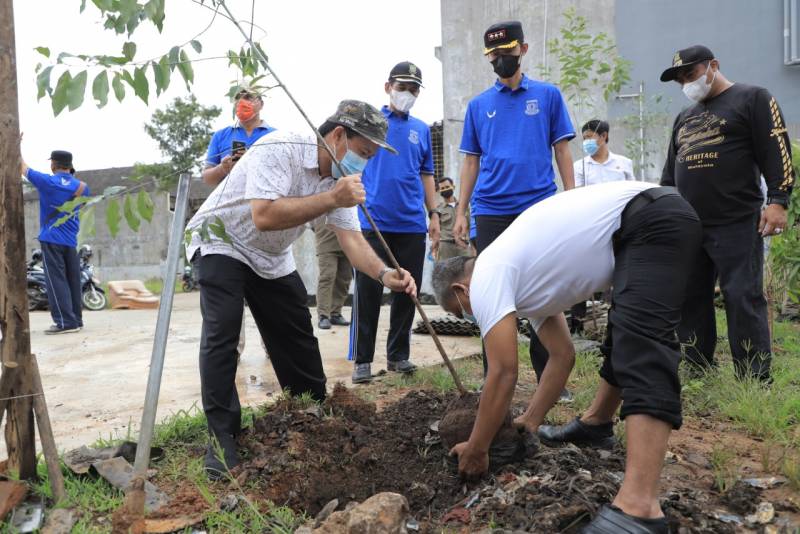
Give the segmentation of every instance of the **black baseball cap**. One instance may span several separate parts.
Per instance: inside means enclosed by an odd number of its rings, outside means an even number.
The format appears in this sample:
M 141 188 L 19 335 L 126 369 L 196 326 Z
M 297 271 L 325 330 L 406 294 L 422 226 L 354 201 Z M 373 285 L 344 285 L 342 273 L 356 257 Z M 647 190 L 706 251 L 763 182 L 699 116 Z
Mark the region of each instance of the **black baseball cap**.
M 674 81 L 678 72 L 685 67 L 694 65 L 701 62 L 715 59 L 714 55 L 710 49 L 702 45 L 695 45 L 690 47 L 680 50 L 673 55 L 672 66 L 668 68 L 661 74 L 660 79 L 663 82 Z
M 62 168 L 68 168 L 74 173 L 73 162 L 73 156 L 71 152 L 60 150 L 53 150 L 49 159 L 58 164 Z
M 396 81 L 403 82 L 415 83 L 422 86 L 422 79 L 421 70 L 413 63 L 407 61 L 396 64 L 391 70 L 389 76 L 389 81 L 392 82 Z
M 503 49 L 512 48 L 524 42 L 524 37 L 521 21 L 507 21 L 494 24 L 487 29 L 484 34 L 484 56 L 497 49 Z
M 388 122 L 382 113 L 368 103 L 355 100 L 344 100 L 339 103 L 336 111 L 327 121 L 349 128 L 371 141 L 395 154 L 399 153 L 396 149 L 387 143 L 386 138 L 388 127 Z

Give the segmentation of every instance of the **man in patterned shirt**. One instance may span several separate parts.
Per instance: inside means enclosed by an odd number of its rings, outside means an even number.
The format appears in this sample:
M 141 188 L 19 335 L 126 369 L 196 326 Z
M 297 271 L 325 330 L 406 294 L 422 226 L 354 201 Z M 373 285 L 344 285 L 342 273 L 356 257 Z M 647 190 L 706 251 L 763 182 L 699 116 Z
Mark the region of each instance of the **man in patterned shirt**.
M 295 395 L 307 392 L 318 401 L 326 396 L 326 380 L 307 302 L 306 290 L 294 264 L 291 245 L 302 234 L 306 223 L 330 225 L 353 266 L 392 290 L 412 294 L 417 290 L 409 272 L 387 268 L 362 236 L 355 206 L 366 199 L 359 172 L 380 147 L 393 150 L 386 142 L 387 123 L 381 113 L 366 103 L 346 99 L 319 129 L 347 175 L 343 175 L 312 133 L 276 132 L 255 142 L 221 185 L 216 188 L 187 225 L 193 237 L 187 249 L 187 258 L 200 250 L 200 287 L 203 322 L 200 352 L 200 368 L 202 400 L 210 435 L 224 449 L 224 459 L 217 458 L 212 445 L 208 447 L 204 464 L 209 477 L 216 478 L 239 463 L 235 441 L 241 425 L 241 411 L 235 383 L 238 341 L 244 300 L 246 300 L 268 350 L 280 386 Z

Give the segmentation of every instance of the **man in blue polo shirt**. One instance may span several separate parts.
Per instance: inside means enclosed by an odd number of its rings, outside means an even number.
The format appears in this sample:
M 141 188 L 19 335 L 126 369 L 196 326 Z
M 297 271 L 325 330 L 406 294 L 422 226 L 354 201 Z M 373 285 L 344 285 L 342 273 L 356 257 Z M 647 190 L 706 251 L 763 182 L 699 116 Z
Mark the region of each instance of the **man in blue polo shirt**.
M 556 86 L 528 78 L 521 70 L 521 60 L 528 50 L 520 21 L 510 21 L 491 25 L 484 34 L 484 52 L 498 77 L 494 85 L 471 100 L 467 106 L 460 150 L 465 156 L 461 172 L 460 197 L 453 233 L 458 244 L 467 247 L 469 226 L 464 211 L 470 203 L 476 224 L 476 241 L 478 255 L 487 247 L 528 207 L 555 194 L 557 190 L 552 162 L 554 152 L 565 191 L 574 188 L 573 165 L 567 142 L 576 135 L 563 98 Z M 536 373 L 540 378 L 547 361 L 547 352 L 531 330 L 531 359 Z
M 431 136 L 429 128 L 424 122 L 410 115 L 409 111 L 418 96 L 422 81 L 420 68 L 409 62 L 400 62 L 391 71 L 384 90 L 390 97 L 389 106 L 383 106 L 382 111 L 389 123 L 387 142 L 397 149 L 397 156 L 382 148 L 368 163 L 361 176 L 366 192 L 366 206 L 401 267 L 409 272 L 417 284 L 421 286 L 426 244 L 426 232 L 430 234 L 434 247 L 438 246 L 439 232 Z M 372 378 L 371 365 L 373 361 L 383 288 L 381 284 L 357 271 L 356 277 L 348 359 L 355 361 L 352 383 L 369 382 Z M 393 293 L 390 311 L 390 327 L 387 343 L 387 370 L 410 374 L 416 368 L 410 361 L 410 333 L 415 312 L 413 301 L 407 294 Z M 362 232 L 379 257 L 388 263 L 383 247 L 363 213 L 359 212 Z M 430 229 L 427 223 L 430 216 Z
M 209 144 L 206 161 L 206 166 L 202 173 L 203 181 L 210 185 L 216 186 L 228 175 L 235 164 L 247 148 L 263 136 L 274 130 L 261 119 L 260 112 L 263 107 L 263 99 L 255 90 L 244 88 L 236 94 L 234 107 L 237 123 L 215 132 Z M 233 151 L 233 144 L 237 143 L 237 150 Z
M 71 215 L 59 225 L 54 224 L 67 214 L 60 212 L 57 208 L 66 202 L 80 196 L 90 194 L 87 185 L 73 176 L 72 153 L 57 150 L 52 152 L 50 158 L 52 175 L 35 171 L 27 166 L 25 162 L 21 161 L 21 174 L 26 177 L 39 193 L 40 215 L 40 232 L 38 238 L 41 245 L 49 306 L 54 324 L 44 332 L 48 335 L 77 332 L 83 327 L 80 275 L 80 265 L 76 250 L 79 229 L 78 208 L 74 209 Z

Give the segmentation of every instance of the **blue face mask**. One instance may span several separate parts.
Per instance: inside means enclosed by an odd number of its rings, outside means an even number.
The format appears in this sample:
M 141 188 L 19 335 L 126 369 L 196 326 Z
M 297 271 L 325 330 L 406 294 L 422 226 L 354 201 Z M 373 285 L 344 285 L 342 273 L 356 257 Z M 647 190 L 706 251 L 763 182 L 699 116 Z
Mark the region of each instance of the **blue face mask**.
M 339 163 L 346 175 L 357 174 L 361 173 L 367 164 L 367 160 L 349 149 L 349 145 L 348 143 L 346 153 Z M 340 179 L 343 175 L 338 166 L 333 162 L 331 171 L 333 179 Z
M 583 149 L 586 154 L 590 156 L 594 155 L 598 151 L 599 147 L 596 139 L 587 139 L 583 141 Z
M 477 324 L 477 320 L 475 316 L 472 314 L 467 313 L 460 300 L 457 294 L 454 293 L 461 309 L 462 315 L 462 319 L 464 319 L 470 322 L 470 323 Z

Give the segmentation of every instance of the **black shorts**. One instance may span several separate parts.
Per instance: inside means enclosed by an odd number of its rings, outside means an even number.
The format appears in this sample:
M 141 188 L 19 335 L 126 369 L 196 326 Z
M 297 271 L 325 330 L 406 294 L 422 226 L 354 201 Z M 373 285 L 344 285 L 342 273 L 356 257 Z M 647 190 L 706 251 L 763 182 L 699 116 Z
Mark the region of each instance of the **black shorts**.
M 690 205 L 671 188 L 657 188 L 643 192 L 629 203 L 620 228 L 614 235 L 615 266 L 613 276 L 613 294 L 606 338 L 600 350 L 605 357 L 599 374 L 612 386 L 620 388 L 623 401 L 620 415 L 622 419 L 631 414 L 645 414 L 666 421 L 676 429 L 682 425 L 679 376 L 680 348 L 676 332 L 689 274 L 701 245 L 702 228 L 698 216 Z M 662 194 L 653 201 L 643 202 L 641 196 L 649 198 Z

